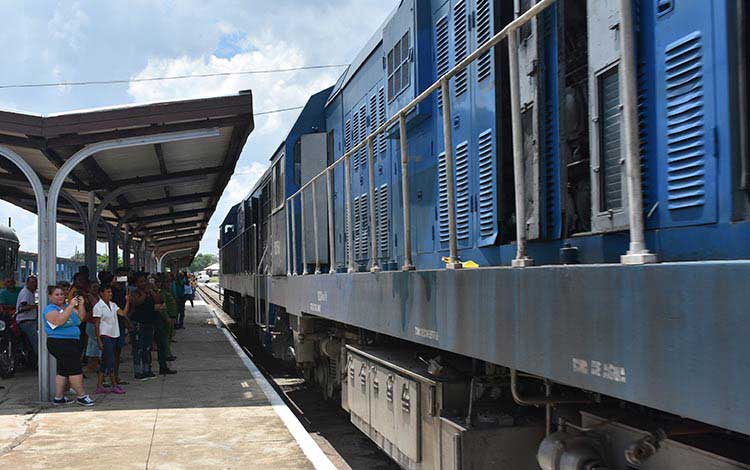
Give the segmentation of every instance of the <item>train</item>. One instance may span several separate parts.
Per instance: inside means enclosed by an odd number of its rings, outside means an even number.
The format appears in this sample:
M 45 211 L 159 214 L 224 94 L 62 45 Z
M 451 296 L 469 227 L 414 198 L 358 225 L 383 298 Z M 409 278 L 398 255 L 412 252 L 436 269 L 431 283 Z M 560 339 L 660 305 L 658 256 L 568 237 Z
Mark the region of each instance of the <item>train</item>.
M 750 16 L 746 0 L 401 0 L 334 85 L 311 96 L 247 197 L 230 209 L 220 226 L 219 244 L 224 310 L 236 319 L 244 335 L 274 356 L 295 364 L 328 400 L 338 399 L 353 423 L 404 469 L 750 469 L 750 408 L 745 403 L 750 384 L 746 285 L 750 277 L 750 140 L 748 74 Z M 631 248 L 641 225 L 645 255 L 634 265 L 622 258 Z
M 14 230 L 9 227 L 0 224 L 0 274 L 3 280 L 11 277 L 15 278 L 15 274 L 17 270 L 18 262 L 19 240 Z
M 11 278 L 15 279 L 17 285 L 24 285 L 28 277 L 34 275 L 38 275 L 38 257 L 36 253 L 28 252 L 19 250 L 20 244 L 18 237 L 13 229 L 7 226 L 0 225 L 0 275 L 0 279 L 6 279 Z M 64 258 L 58 257 L 56 265 L 56 282 L 66 281 L 70 282 L 83 263 L 69 258 Z

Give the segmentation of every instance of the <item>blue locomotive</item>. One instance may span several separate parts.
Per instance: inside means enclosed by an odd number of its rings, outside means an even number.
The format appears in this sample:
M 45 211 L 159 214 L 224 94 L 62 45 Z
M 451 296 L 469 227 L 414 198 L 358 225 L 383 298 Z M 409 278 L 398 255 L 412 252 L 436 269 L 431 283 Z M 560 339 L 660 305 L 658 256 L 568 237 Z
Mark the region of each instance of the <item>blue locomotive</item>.
M 331 396 L 339 394 L 354 423 L 405 468 L 469 468 L 599 468 L 748 468 L 747 453 L 721 451 L 749 447 L 750 415 L 739 391 L 750 387 L 747 348 L 740 337 L 750 333 L 741 313 L 747 301 L 743 288 L 750 276 L 750 164 L 748 4 L 743 0 L 402 0 L 333 87 L 311 97 L 262 177 L 243 202 L 232 208 L 221 226 L 220 244 L 225 308 L 277 355 L 294 361 Z M 641 194 L 629 194 L 623 88 L 626 30 L 632 29 Z M 619 264 L 631 241 L 629 206 L 636 196 L 641 207 L 647 248 L 658 256 L 659 264 L 631 267 Z M 527 253 L 537 267 L 510 269 L 521 238 L 528 241 Z M 513 38 L 473 57 L 474 51 L 501 33 Z M 513 442 L 520 447 L 478 451 L 477 442 Z M 468 263 L 481 269 L 446 270 L 446 259 Z M 447 98 L 433 84 L 450 72 Z M 669 430 L 679 424 L 691 428 L 686 439 Z M 411 402 L 422 407 L 409 417 Z M 446 131 L 452 146 L 446 157 Z

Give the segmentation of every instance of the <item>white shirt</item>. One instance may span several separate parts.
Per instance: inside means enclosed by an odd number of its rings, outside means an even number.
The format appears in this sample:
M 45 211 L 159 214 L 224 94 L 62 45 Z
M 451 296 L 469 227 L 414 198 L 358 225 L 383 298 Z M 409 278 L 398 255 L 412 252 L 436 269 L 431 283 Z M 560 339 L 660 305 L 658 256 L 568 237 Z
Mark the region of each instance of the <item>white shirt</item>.
M 16 311 L 19 312 L 24 302 L 27 305 L 33 305 L 36 303 L 35 294 L 26 287 L 24 287 L 19 293 L 16 306 Z M 16 321 L 19 322 L 28 320 L 32 320 L 36 321 L 38 312 L 36 308 L 30 310 L 19 313 L 16 316 Z
M 115 303 L 110 301 L 109 305 L 102 300 L 99 300 L 93 308 L 93 316 L 101 319 L 99 329 L 100 335 L 114 338 L 118 338 L 120 334 L 119 326 L 117 316 L 117 312 L 120 308 Z

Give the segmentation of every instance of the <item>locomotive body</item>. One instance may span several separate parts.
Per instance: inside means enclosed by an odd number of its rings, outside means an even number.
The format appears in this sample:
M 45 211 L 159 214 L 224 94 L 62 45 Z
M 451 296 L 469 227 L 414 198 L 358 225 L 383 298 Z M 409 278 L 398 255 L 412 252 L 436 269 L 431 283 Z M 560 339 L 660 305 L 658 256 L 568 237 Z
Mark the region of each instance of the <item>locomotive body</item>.
M 439 90 L 404 114 L 406 156 L 399 124 L 372 134 L 453 67 L 538 2 L 527 0 L 403 0 L 332 88 L 314 95 L 271 160 L 270 169 L 222 224 L 220 243 L 226 311 L 241 320 L 242 329 L 277 357 L 293 361 L 331 397 L 339 397 L 355 423 L 404 468 L 630 468 L 749 468 L 750 416 L 742 394 L 750 387 L 744 285 L 750 277 L 750 152 L 748 144 L 748 8 L 743 0 L 637 0 L 629 3 L 634 11 L 643 215 L 646 243 L 661 263 L 624 267 L 619 258 L 629 250 L 629 200 L 621 98 L 622 65 L 620 0 L 558 0 L 516 31 L 524 175 L 514 175 L 511 69 L 506 41 L 486 52 L 449 80 L 452 170 L 445 159 L 443 103 Z M 536 268 L 512 268 L 519 222 Z M 459 259 L 480 269 L 445 269 L 453 229 Z M 416 272 L 403 271 L 407 233 Z M 518 179 L 522 180 L 525 214 L 516 214 Z M 563 467 L 566 457 L 583 465 L 583 454 L 590 457 L 589 467 Z M 565 448 L 583 449 L 580 456 L 562 456 Z M 404 179 L 410 217 L 404 224 Z

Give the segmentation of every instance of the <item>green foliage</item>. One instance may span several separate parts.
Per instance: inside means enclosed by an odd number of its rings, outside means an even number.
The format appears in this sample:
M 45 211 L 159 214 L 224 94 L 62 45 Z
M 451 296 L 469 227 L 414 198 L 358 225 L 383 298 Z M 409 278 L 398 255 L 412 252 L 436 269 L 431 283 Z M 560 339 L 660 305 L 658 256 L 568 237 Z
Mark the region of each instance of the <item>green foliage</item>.
M 213 254 L 204 254 L 199 253 L 195 257 L 189 268 L 190 272 L 197 272 L 202 270 L 210 265 L 218 262 L 218 257 Z

